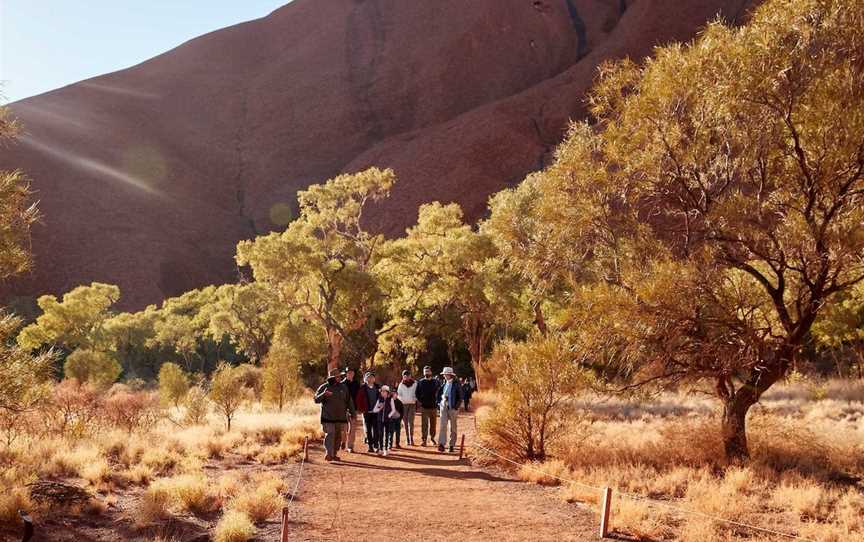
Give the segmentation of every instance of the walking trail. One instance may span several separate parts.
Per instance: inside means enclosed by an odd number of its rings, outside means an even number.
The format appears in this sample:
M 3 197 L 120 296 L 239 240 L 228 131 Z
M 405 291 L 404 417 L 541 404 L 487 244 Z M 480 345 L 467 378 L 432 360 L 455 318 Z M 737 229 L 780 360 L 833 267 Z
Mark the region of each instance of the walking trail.
M 506 474 L 482 469 L 458 458 L 458 448 L 456 454 L 441 454 L 433 447 L 404 447 L 385 457 L 367 454 L 358 431 L 358 453 L 340 452 L 341 463 L 325 463 L 320 445 L 311 448 L 297 497 L 291 505 L 289 519 L 290 541 L 324 541 L 390 540 L 394 542 L 411 541 L 522 541 L 596 541 L 596 520 L 594 512 L 567 503 L 556 496 L 556 490 L 523 483 Z M 466 434 L 466 450 L 474 439 L 474 422 L 472 413 L 459 418 L 459 431 Z M 419 444 L 419 416 L 414 433 Z

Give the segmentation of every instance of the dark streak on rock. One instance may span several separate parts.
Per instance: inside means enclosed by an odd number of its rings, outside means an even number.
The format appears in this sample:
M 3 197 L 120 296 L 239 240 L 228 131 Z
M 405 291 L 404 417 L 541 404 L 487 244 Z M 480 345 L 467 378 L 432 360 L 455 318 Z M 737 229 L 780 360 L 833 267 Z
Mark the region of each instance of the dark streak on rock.
M 589 53 L 588 47 L 587 29 L 585 24 L 572 0 L 565 0 L 570 18 L 578 37 L 578 42 L 577 57 L 580 59 Z

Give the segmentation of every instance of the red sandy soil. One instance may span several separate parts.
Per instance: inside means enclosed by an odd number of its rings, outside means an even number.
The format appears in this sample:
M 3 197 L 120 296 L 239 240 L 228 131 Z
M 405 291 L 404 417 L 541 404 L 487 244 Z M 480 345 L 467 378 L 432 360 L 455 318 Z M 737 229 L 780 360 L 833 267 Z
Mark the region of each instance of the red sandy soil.
M 555 495 L 556 490 L 520 482 L 507 474 L 474 466 L 468 459 L 460 461 L 457 454 L 443 454 L 430 447 L 406 447 L 385 457 L 363 453 L 341 453 L 341 462 L 325 464 L 322 450 L 314 449 L 305 468 L 299 492 L 290 514 L 290 541 L 357 541 L 361 540 L 420 541 L 581 541 L 596 540 L 596 520 L 594 511 L 566 503 Z M 469 451 L 473 436 L 473 415 L 464 415 L 459 420 L 460 432 L 465 432 Z
M 394 168 L 399 178 L 390 199 L 366 213 L 371 228 L 396 236 L 416 220 L 418 204 L 435 200 L 460 202 L 471 221 L 484 215 L 488 196 L 547 164 L 570 120 L 585 117 L 584 98 L 602 61 L 618 57 L 644 58 L 658 44 L 691 39 L 705 23 L 719 15 L 736 22 L 744 18 L 751 0 L 295 0 L 264 18 L 209 33 L 132 68 L 101 76 L 11 104 L 26 133 L 15 145 L 0 150 L 0 170 L 21 169 L 32 178 L 45 219 L 34 231 L 35 272 L 10 284 L 0 284 L 0 304 L 12 297 L 59 293 L 95 280 L 120 285 L 122 309 L 137 308 L 203 285 L 237 280 L 233 257 L 237 241 L 282 227 L 296 210 L 296 191 L 344 172 L 354 172 L 372 165 Z

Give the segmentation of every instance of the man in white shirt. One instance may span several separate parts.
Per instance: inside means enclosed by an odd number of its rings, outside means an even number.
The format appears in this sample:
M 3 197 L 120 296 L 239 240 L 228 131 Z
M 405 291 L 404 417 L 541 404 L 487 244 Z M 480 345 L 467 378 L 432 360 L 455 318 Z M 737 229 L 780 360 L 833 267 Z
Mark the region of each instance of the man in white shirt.
M 416 411 L 417 396 L 416 398 L 417 383 L 412 377 L 410 371 L 404 370 L 402 373 L 402 380 L 397 389 L 397 396 L 403 405 L 404 412 L 403 417 L 403 423 L 405 428 L 407 445 L 414 446 L 414 419 Z

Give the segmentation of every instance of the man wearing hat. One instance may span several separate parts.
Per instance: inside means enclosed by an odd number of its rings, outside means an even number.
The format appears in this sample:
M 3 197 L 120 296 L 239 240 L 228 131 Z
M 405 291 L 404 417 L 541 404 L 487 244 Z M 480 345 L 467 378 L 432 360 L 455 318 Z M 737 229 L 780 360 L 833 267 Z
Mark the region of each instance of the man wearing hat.
M 349 413 L 354 414 L 355 408 L 350 398 L 348 388 L 338 379 L 339 371 L 334 369 L 329 372 L 328 380 L 318 388 L 314 398 L 315 402 L 321 405 L 321 422 L 323 431 L 325 435 L 324 442 L 326 452 L 325 461 L 339 461 L 338 452 L 340 448 L 343 426 L 347 424 Z
M 459 384 L 455 379 L 455 373 L 452 367 L 444 367 L 442 374 L 445 380 L 438 393 L 437 402 L 439 408 L 440 422 L 438 442 L 438 452 L 445 452 L 445 443 L 447 435 L 447 425 L 450 425 L 449 451 L 454 453 L 457 436 L 457 427 L 458 409 L 462 400 L 461 391 Z
M 421 444 L 426 447 L 427 437 L 431 439 L 433 446 L 435 443 L 436 425 L 437 417 L 437 400 L 439 388 L 439 381 L 433 377 L 432 371 L 430 366 L 425 366 L 423 370 L 425 376 L 417 382 L 417 388 L 415 394 L 417 401 L 420 405 L 421 413 Z

